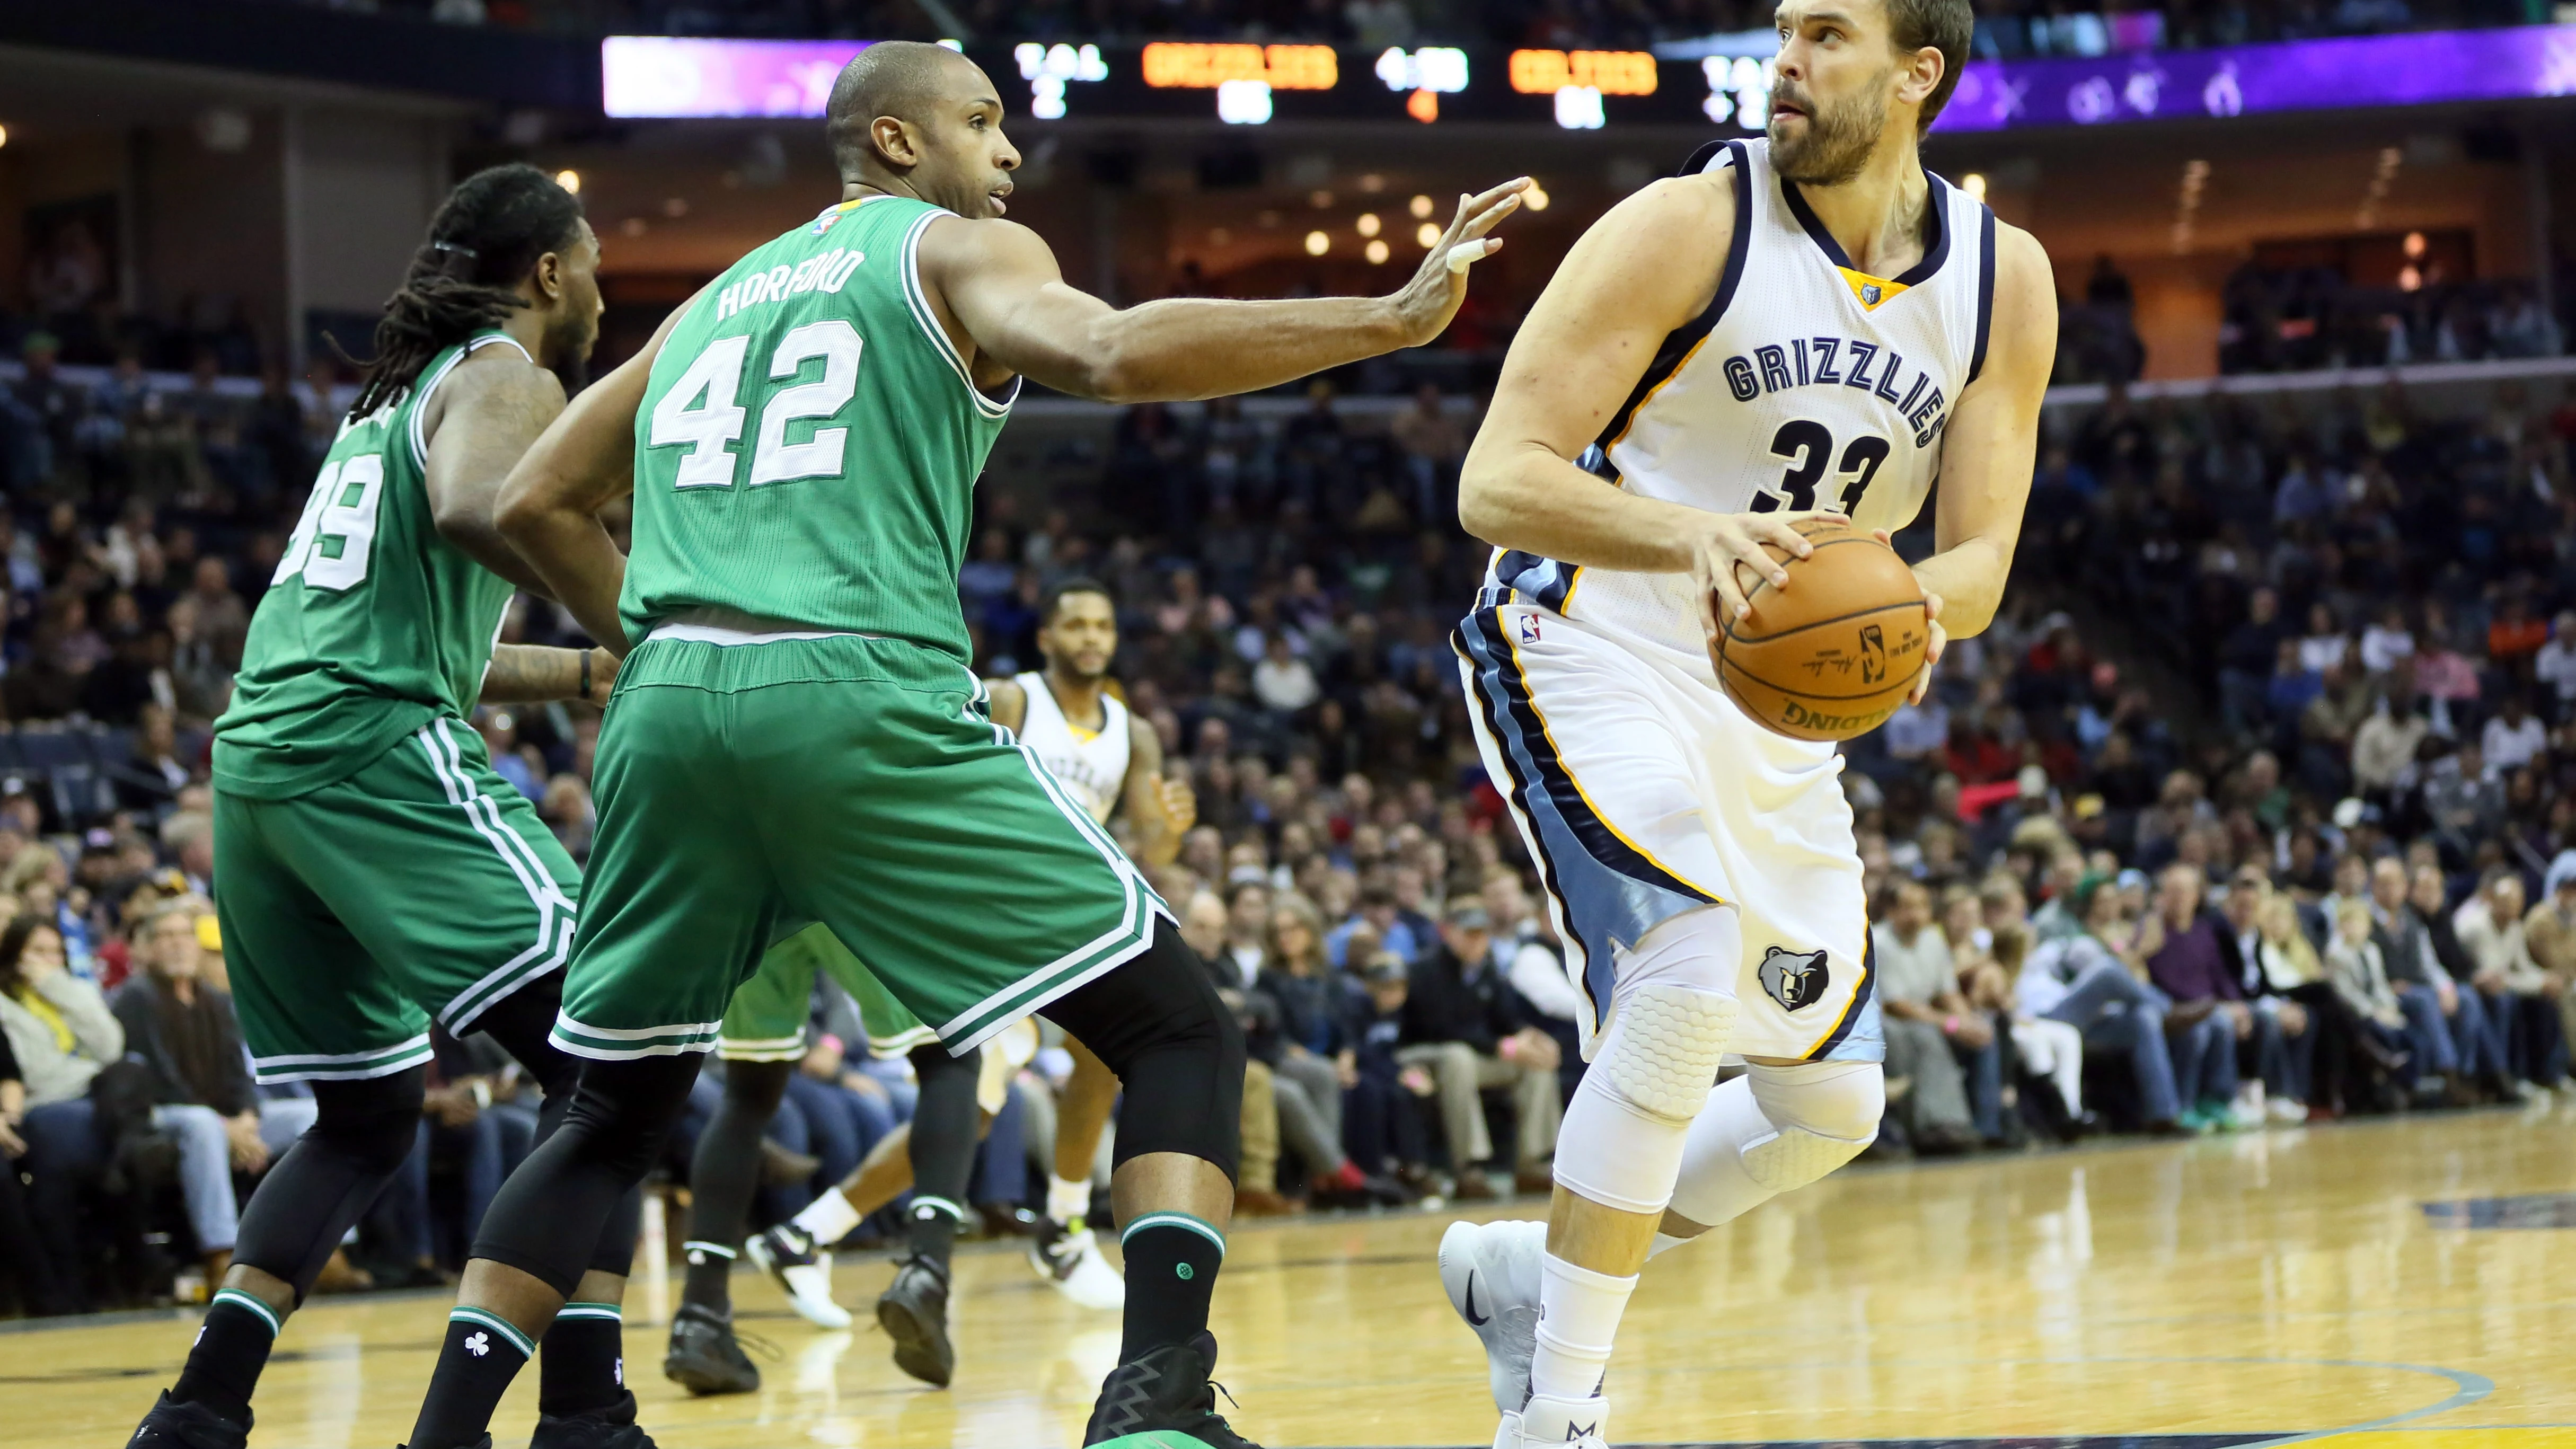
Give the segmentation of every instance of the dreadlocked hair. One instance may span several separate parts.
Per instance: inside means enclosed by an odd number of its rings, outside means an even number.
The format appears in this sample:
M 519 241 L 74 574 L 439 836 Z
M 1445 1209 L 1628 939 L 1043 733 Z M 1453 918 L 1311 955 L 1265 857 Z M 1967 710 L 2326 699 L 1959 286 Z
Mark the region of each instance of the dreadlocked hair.
M 398 397 L 438 352 L 501 323 L 526 304 L 514 289 L 545 253 L 570 249 L 578 236 L 581 207 L 575 198 L 547 173 L 521 162 L 478 171 L 453 188 L 433 218 L 426 241 L 414 255 L 402 284 L 387 301 L 373 335 L 374 358 L 366 363 L 350 419 L 362 418 Z

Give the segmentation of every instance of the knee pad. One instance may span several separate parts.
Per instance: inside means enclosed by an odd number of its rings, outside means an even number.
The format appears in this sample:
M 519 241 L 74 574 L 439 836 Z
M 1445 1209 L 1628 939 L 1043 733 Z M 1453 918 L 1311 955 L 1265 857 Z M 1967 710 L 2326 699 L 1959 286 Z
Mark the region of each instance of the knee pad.
M 1739 1005 L 1732 995 L 1663 983 L 1650 983 L 1625 992 L 1565 1115 L 1554 1165 L 1557 1183 L 1605 1206 L 1631 1212 L 1658 1213 L 1668 1205 L 1680 1170 L 1687 1129 L 1707 1101 L 1735 1025 Z
M 1884 1075 L 1879 1063 L 1825 1062 L 1786 1067 L 1755 1065 L 1747 1067 L 1755 1099 L 1775 1130 L 1745 1142 L 1739 1152 L 1746 1174 L 1769 1192 L 1784 1192 L 1819 1181 L 1866 1149 L 1875 1138 L 1884 1103 Z
M 425 1097 L 425 1069 L 415 1069 L 380 1078 L 341 1082 L 326 1081 L 313 1084 L 317 1116 L 306 1136 L 317 1148 L 359 1174 L 390 1174 L 399 1169 L 412 1151 Z

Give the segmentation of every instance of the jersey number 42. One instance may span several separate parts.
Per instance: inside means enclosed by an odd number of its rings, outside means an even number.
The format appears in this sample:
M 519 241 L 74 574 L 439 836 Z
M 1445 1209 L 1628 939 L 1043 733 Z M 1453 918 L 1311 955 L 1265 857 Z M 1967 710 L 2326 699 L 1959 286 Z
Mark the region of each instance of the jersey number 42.
M 765 402 L 750 462 L 749 487 L 842 473 L 849 428 L 817 427 L 806 441 L 789 443 L 786 434 L 791 422 L 834 418 L 851 401 L 856 390 L 864 340 L 847 320 L 827 318 L 786 332 L 767 362 L 766 377 L 774 382 L 797 378 L 811 360 L 822 360 L 821 377 L 776 390 Z M 710 342 L 652 409 L 647 437 L 650 447 L 685 446 L 690 450 L 678 460 L 674 488 L 733 487 L 739 455 L 733 450 L 745 431 L 749 411 L 739 401 L 751 337 L 738 335 Z

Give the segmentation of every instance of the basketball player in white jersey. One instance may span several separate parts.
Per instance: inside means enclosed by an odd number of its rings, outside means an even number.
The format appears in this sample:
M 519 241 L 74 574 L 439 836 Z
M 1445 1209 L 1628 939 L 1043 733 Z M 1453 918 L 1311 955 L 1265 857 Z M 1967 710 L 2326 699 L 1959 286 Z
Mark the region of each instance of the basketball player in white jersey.
M 1196 818 L 1195 795 L 1187 781 L 1164 779 L 1161 739 L 1106 688 L 1118 641 L 1115 608 L 1104 584 L 1078 578 L 1061 582 L 1042 599 L 1037 640 L 1045 669 L 987 681 L 989 719 L 1012 732 L 1100 823 L 1123 814 L 1131 857 L 1150 868 L 1170 864 Z M 1120 1083 L 1087 1048 L 1066 1037 L 1075 1066 L 1058 1106 L 1055 1152 L 1044 1223 L 1029 1256 L 1039 1274 L 1079 1305 L 1104 1310 L 1124 1307 L 1124 1277 L 1103 1258 L 1087 1225 L 1092 1165 Z M 851 1176 L 797 1216 L 756 1236 L 751 1255 L 771 1271 L 800 1313 L 823 1327 L 845 1326 L 848 1316 L 831 1298 L 829 1246 L 852 1225 L 911 1186 L 908 1124 L 881 1141 Z M 980 1125 L 987 1128 L 1001 1098 L 988 1095 Z
M 1706 147 L 1681 176 L 1649 186 L 1608 212 L 1575 246 L 1520 330 L 1462 475 L 1461 522 L 1499 547 L 1482 596 L 1456 637 L 1482 753 L 1539 864 L 1570 969 L 1588 1004 L 1587 1074 L 1564 1115 L 1549 1222 L 1453 1226 L 1441 1247 L 1443 1286 L 1487 1346 L 1502 1449 L 1605 1442 L 1609 1418 L 1601 1388 L 1619 1318 L 1647 1258 L 1841 1166 L 1873 1140 L 1884 1100 L 1862 877 L 1835 749 L 1770 733 L 1724 697 L 1708 656 L 1722 617 L 1750 617 L 1744 583 L 1797 588 L 1760 545 L 1810 552 L 1789 525 L 1820 510 L 1887 532 L 1912 522 L 1938 479 L 1934 553 L 1915 569 L 1936 613 L 1930 652 L 1991 622 L 2015 551 L 2055 336 L 2053 277 L 2038 243 L 1923 168 L 1917 143 L 1952 91 L 1971 40 L 1971 0 L 1785 0 L 1768 136 Z M 1726 1055 L 1748 1071 L 1711 1091 Z

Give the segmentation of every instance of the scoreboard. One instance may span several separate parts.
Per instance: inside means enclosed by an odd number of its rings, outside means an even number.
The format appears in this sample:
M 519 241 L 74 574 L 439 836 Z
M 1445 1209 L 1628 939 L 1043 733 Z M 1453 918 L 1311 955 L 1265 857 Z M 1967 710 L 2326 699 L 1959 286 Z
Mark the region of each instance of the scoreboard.
M 1319 44 L 1192 41 L 1108 44 L 974 42 L 958 46 L 1000 84 L 1008 113 L 1042 121 L 1196 119 L 1253 127 L 1281 121 L 1351 121 L 1412 124 L 1521 123 L 1584 131 L 1648 124 L 1750 132 L 1765 124 L 1773 38 L 1757 31 L 1693 44 L 1691 56 L 1611 49 L 1338 48 Z M 2464 31 L 2409 33 L 2177 51 L 2144 50 L 2036 60 L 1968 62 L 1937 130 L 1956 132 L 2214 118 L 2273 112 L 2576 95 L 2576 25 L 2540 25 Z M 836 72 L 870 42 L 612 37 L 603 42 L 604 109 L 613 117 L 820 116 Z

